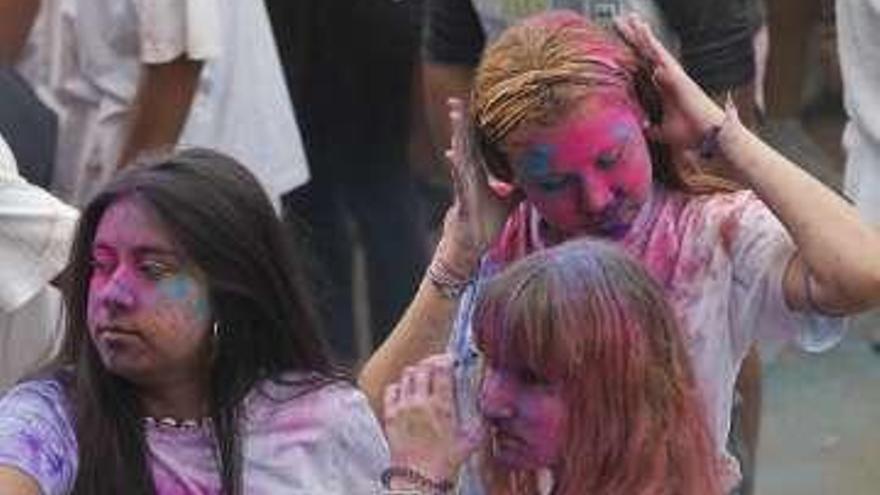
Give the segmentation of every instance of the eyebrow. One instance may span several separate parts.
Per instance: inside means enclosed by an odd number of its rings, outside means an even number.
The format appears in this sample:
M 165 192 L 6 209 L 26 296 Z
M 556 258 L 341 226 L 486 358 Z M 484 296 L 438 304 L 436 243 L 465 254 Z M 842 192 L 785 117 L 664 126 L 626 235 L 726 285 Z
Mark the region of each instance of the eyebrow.
M 132 250 L 137 257 L 153 256 L 166 257 L 170 257 L 179 260 L 182 258 L 178 252 L 172 248 L 162 246 L 150 245 L 140 245 L 134 247 Z M 108 250 L 115 251 L 115 248 L 107 244 L 98 242 L 93 245 L 92 252 L 99 250 Z

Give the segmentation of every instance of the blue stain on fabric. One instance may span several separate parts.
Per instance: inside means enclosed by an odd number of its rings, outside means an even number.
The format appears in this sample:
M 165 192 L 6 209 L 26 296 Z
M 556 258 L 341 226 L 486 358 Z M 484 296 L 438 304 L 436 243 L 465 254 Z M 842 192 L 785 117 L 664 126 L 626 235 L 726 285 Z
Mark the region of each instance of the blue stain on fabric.
M 550 162 L 555 152 L 554 146 L 547 144 L 541 144 L 530 148 L 525 154 L 522 160 L 522 166 L 526 176 L 537 178 L 545 176 L 549 173 Z

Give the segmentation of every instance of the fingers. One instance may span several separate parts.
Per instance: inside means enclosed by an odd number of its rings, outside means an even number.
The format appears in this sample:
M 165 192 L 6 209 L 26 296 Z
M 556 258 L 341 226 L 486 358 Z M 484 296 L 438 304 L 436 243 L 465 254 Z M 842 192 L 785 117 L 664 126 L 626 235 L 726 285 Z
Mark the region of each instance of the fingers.
M 646 58 L 661 69 L 679 65 L 676 59 L 665 47 L 654 34 L 649 24 L 642 19 L 638 14 L 631 13 L 615 19 L 615 26 L 623 37 L 631 44 L 635 47 L 639 54 Z
M 396 415 L 398 405 L 400 398 L 400 386 L 397 382 L 386 387 L 383 402 L 384 407 L 383 409 L 386 417 L 392 417 Z

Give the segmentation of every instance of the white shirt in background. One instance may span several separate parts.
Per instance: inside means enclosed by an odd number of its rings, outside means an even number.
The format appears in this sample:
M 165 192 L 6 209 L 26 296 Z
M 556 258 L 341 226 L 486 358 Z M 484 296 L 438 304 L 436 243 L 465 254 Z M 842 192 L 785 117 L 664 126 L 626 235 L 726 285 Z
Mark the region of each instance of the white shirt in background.
M 844 181 L 845 191 L 855 202 L 861 214 L 867 221 L 880 225 L 880 59 L 876 56 L 880 47 L 880 0 L 837 0 L 836 5 L 837 38 L 844 89 L 844 104 L 849 120 L 844 133 L 843 143 L 847 153 L 847 160 Z
M 127 134 L 143 64 L 163 64 L 184 55 L 193 60 L 205 61 L 193 104 L 179 140 L 180 147 L 207 147 L 233 156 L 254 173 L 276 203 L 280 195 L 308 181 L 307 164 L 264 3 L 260 0 L 43 0 L 42 9 L 26 50 L 21 70 L 35 87 L 37 94 L 60 114 L 61 134 L 53 190 L 64 199 L 79 205 L 88 200 L 112 175 Z
M 0 275 L 0 381 L 0 392 L 6 389 L 55 351 L 61 332 L 61 299 L 58 291 L 49 285 L 65 265 L 77 215 L 76 210 L 64 204 L 43 190 L 28 183 L 18 175 L 17 166 L 10 150 L 0 136 Z

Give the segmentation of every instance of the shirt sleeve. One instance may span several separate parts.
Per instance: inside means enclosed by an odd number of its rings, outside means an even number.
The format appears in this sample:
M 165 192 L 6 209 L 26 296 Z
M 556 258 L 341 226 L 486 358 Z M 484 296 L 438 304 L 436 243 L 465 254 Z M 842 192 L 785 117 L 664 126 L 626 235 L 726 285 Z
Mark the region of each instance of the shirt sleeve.
M 448 64 L 476 66 L 479 61 L 485 42 L 484 32 L 471 0 L 428 0 L 424 40 L 424 50 L 426 59 L 431 62 Z
M 60 495 L 69 493 L 73 489 L 78 463 L 78 458 L 75 434 L 65 407 L 63 392 L 60 384 L 54 381 L 35 381 L 22 384 L 14 388 L 0 400 L 0 465 L 14 468 L 31 477 L 37 484 L 44 495 Z
M 205 60 L 217 57 L 221 50 L 221 41 L 219 5 L 217 0 L 134 0 L 138 18 L 141 47 L 141 61 L 146 64 L 160 64 L 167 63 L 183 55 L 192 60 Z
M 732 329 L 734 333 L 731 337 L 733 344 L 744 354 L 753 340 L 794 342 L 808 352 L 821 352 L 832 347 L 840 341 L 845 333 L 846 319 L 793 310 L 788 307 L 783 290 L 783 279 L 788 266 L 796 250 L 794 243 L 782 224 L 765 205 L 753 193 L 746 193 L 743 204 L 732 213 L 738 231 L 732 247 L 733 279 Z
M 19 176 L 11 152 L 0 138 L 0 271 L 3 275 L 4 283 L 0 284 L 0 311 L 12 312 L 28 302 L 60 272 L 66 262 L 78 214 L 75 209 L 63 203 L 42 189 L 27 182 Z

